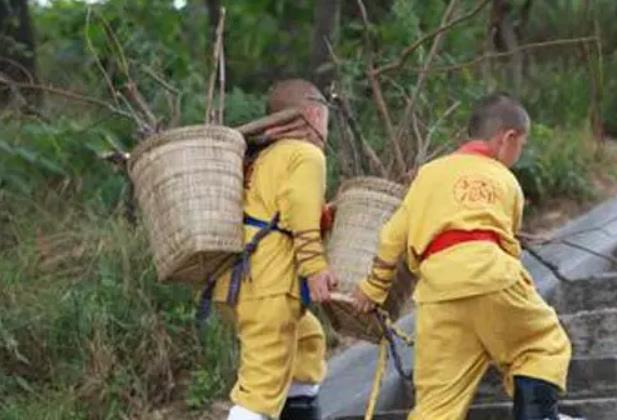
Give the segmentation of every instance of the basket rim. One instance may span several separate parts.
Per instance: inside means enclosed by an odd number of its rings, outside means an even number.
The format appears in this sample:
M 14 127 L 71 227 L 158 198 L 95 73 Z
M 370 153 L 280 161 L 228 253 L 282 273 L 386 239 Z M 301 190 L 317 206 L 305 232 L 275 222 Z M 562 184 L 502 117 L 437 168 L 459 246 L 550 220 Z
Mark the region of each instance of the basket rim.
M 204 135 L 211 131 L 225 132 L 234 141 L 245 149 L 246 145 L 244 138 L 240 132 L 230 127 L 218 125 L 201 124 L 203 125 L 191 125 L 180 127 L 171 128 L 154 134 L 148 137 L 135 146 L 130 156 L 128 163 L 129 170 L 132 170 L 133 167 L 145 153 L 153 149 L 168 143 L 175 141 L 177 136 L 193 132 L 200 132 Z
M 361 189 L 368 190 L 372 192 L 382 193 L 388 195 L 401 199 L 403 199 L 408 189 L 403 185 L 387 179 L 371 176 L 362 176 L 348 179 L 343 182 L 339 188 L 337 195 L 339 196 L 346 192 L 355 189 Z

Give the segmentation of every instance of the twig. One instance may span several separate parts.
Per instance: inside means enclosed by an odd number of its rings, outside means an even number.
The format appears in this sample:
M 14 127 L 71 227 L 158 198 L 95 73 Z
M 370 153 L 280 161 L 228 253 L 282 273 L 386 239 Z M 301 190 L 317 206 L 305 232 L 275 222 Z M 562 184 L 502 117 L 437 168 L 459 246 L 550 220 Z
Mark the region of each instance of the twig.
M 134 116 L 127 112 L 111 105 L 111 104 L 96 98 L 86 96 L 52 86 L 11 81 L 6 79 L 0 75 L 0 83 L 10 86 L 14 86 L 21 89 L 38 90 L 50 93 L 70 99 L 102 107 L 115 114 L 134 121 Z
M 175 87 L 168 82 L 161 76 L 148 66 L 143 64 L 142 68 L 145 74 L 152 78 L 153 80 L 166 90 L 171 93 L 175 95 L 180 95 L 181 92 Z
M 146 128 L 148 132 L 144 134 L 148 135 L 156 132 L 158 124 L 158 120 L 139 91 L 137 86 L 134 81 L 129 81 L 125 86 L 126 95 L 129 100 L 136 105 L 146 118 Z
M 207 92 L 206 99 L 205 122 L 208 123 L 212 120 L 211 115 L 214 96 L 214 91 L 216 80 L 218 66 L 221 62 L 219 57 L 222 44 L 221 40 L 223 34 L 225 17 L 224 14 L 224 8 L 221 8 L 221 13 L 216 32 L 216 38 L 213 53 L 213 65 L 214 67 L 211 73 Z
M 381 177 L 386 178 L 387 176 L 387 172 L 385 167 L 374 150 L 364 137 L 361 132 L 359 125 L 356 120 L 351 111 L 351 109 L 347 99 L 342 94 L 338 94 L 333 99 L 337 104 L 348 124 L 355 139 L 362 147 L 362 149 L 367 157 L 373 168 Z
M 421 151 L 416 155 L 416 166 L 417 166 L 427 160 L 428 154 L 428 150 L 432 142 L 432 137 L 437 128 L 442 122 L 446 119 L 459 107 L 461 103 L 460 101 L 457 101 L 449 107 L 438 119 L 429 129 L 426 137 L 423 143 L 423 147 Z
M 166 93 L 166 97 L 170 114 L 168 122 L 169 127 L 174 127 L 178 125 L 181 111 L 181 106 L 182 92 L 170 83 L 148 66 L 144 65 L 142 68 L 145 74 L 149 76 L 156 83 L 165 89 Z
M 418 68 L 409 68 L 409 71 L 421 74 L 429 71 L 434 73 L 441 72 L 448 72 L 472 66 L 480 63 L 485 60 L 500 58 L 509 56 L 525 50 L 568 45 L 572 44 L 596 42 L 596 37 L 594 36 L 587 37 L 563 39 L 526 44 L 518 46 L 508 51 L 495 53 L 486 53 L 468 61 L 460 63 L 444 66 L 435 66 L 430 69 Z
M 130 101 L 126 97 L 125 95 L 118 95 L 119 98 L 127 109 L 128 109 L 133 121 L 138 127 L 138 132 L 142 134 L 144 133 L 148 133 L 149 131 L 147 123 L 143 120 L 141 115 L 137 113 L 137 112 L 133 107 Z
M 370 82 L 372 92 L 375 103 L 385 127 L 386 134 L 393 148 L 395 161 L 399 172 L 405 172 L 405 162 L 401 146 L 397 140 L 394 128 L 386 102 L 384 98 L 380 82 L 375 70 L 374 57 L 370 33 L 370 23 L 365 5 L 362 0 L 357 0 L 357 4 L 362 17 L 364 28 L 364 33 L 365 47 L 367 51 L 367 75 Z
M 340 157 L 341 167 L 342 176 L 357 176 L 362 175 L 363 171 L 356 145 L 350 138 L 347 124 L 345 119 L 340 112 L 336 112 L 337 123 L 336 125 L 338 130 L 341 143 L 338 152 Z M 345 150 L 345 146 L 348 147 L 351 156 L 346 156 Z M 351 160 L 350 164 L 347 163 Z
M 339 132 L 341 143 L 341 147 L 339 147 L 339 154 L 343 163 L 341 167 L 343 175 L 356 176 L 363 174 L 363 167 L 358 149 L 356 144 L 350 136 L 349 128 L 345 118 L 340 111 L 338 107 L 335 107 L 336 111 L 335 113 L 337 120 L 337 128 Z M 335 68 L 334 73 L 334 79 L 338 81 L 338 84 L 342 85 L 341 74 L 341 63 L 334 50 L 330 42 L 326 38 L 325 42 Z M 336 86 L 334 82 L 330 88 L 328 97 L 331 99 L 336 95 Z M 349 169 L 344 163 L 348 160 L 352 161 Z M 351 156 L 345 156 L 347 150 Z
M 84 30 L 84 34 L 87 46 L 91 53 L 95 61 L 97 67 L 104 78 L 108 88 L 109 92 L 117 106 L 119 106 L 118 93 L 115 88 L 110 78 L 102 64 L 102 63 L 89 35 L 90 24 L 91 20 L 92 8 L 88 7 L 86 18 L 86 25 Z
M 420 74 L 416 83 L 411 99 L 404 110 L 403 117 L 398 127 L 396 141 L 400 144 L 403 140 L 406 130 L 406 122 L 413 116 L 416 103 L 431 66 L 439 48 L 444 31 L 448 29 L 448 22 L 454 10 L 458 0 L 450 0 L 450 1 L 442 17 L 441 26 L 444 29 L 436 34 L 426 59 L 425 60 L 423 66 L 424 72 Z M 422 138 L 417 138 L 418 146 L 419 150 L 422 146 Z
M 491 0 L 481 0 L 478 4 L 472 11 L 467 14 L 453 20 L 446 24 L 442 23 L 440 27 L 422 37 L 406 48 L 403 51 L 397 60 L 393 62 L 380 67 L 375 70 L 376 76 L 402 67 L 409 56 L 425 42 L 439 35 L 453 27 L 467 20 L 472 18 L 480 12 Z
M 6 57 L 0 57 L 0 62 L 4 62 L 16 68 L 21 71 L 22 74 L 25 75 L 28 80 L 29 83 L 35 83 L 35 80 L 33 76 L 28 69 L 27 69 L 20 63 L 16 61 Z
M 218 125 L 222 125 L 224 121 L 225 97 L 225 85 L 226 81 L 225 64 L 224 32 L 221 28 L 220 37 L 219 66 L 219 89 L 220 87 L 219 100 Z M 221 7 L 220 19 L 224 22 L 226 14 L 226 9 L 223 7 Z
M 130 68 L 127 60 L 121 43 L 120 43 L 111 27 L 102 14 L 96 13 L 97 17 L 102 23 L 107 37 L 112 47 L 116 50 L 119 60 L 120 68 L 128 79 L 131 80 L 130 72 Z

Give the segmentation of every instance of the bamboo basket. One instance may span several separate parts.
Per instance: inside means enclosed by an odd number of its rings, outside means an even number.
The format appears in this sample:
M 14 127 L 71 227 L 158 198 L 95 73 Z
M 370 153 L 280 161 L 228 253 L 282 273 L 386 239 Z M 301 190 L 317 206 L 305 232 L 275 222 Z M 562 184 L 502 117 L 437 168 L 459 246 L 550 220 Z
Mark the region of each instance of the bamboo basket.
M 405 194 L 405 188 L 401 185 L 382 179 L 371 177 L 361 177 L 345 182 L 341 187 L 336 200 L 337 210 L 333 231 L 327 245 L 327 252 L 329 264 L 336 273 L 339 280 L 339 293 L 333 295 L 332 301 L 324 306 L 332 326 L 340 333 L 373 342 L 378 342 L 382 336 L 382 329 L 375 314 L 358 315 L 353 312 L 350 297 L 358 282 L 364 279 L 368 274 L 377 251 L 380 230 L 400 205 Z M 413 279 L 406 268 L 400 267 L 397 271 L 392 287 L 384 306 L 393 321 L 398 319 L 405 304 L 411 295 L 413 287 Z
M 241 133 L 228 127 L 209 125 L 198 125 L 172 129 L 156 134 L 138 145 L 131 155 L 128 166 L 130 175 L 135 187 L 135 194 L 143 214 L 159 280 L 171 282 L 189 282 L 202 281 L 231 253 L 241 252 L 243 245 L 243 161 L 246 145 Z

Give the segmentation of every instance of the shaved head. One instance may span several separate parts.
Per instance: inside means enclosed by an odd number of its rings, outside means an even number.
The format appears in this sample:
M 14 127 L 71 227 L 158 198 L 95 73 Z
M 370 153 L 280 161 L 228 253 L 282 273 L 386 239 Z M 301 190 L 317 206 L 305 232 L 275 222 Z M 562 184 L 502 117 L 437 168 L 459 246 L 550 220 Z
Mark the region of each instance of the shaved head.
M 273 113 L 292 108 L 296 108 L 300 109 L 304 120 L 309 126 L 311 130 L 305 137 L 311 142 L 323 148 L 327 140 L 328 132 L 328 121 L 329 111 L 325 98 L 316 86 L 306 80 L 300 79 L 288 79 L 274 84 L 269 91 L 267 102 L 267 113 Z
M 482 139 L 487 140 L 492 138 L 504 131 L 509 130 L 516 130 L 522 133 L 528 133 L 530 126 L 530 119 L 528 113 L 521 104 L 517 100 L 505 93 L 496 93 L 481 99 L 474 107 L 468 126 L 468 133 L 471 139 Z
M 291 108 L 302 108 L 311 105 L 320 104 L 325 106 L 325 98 L 316 86 L 306 80 L 300 79 L 289 79 L 274 84 L 270 90 L 267 102 L 267 112 L 272 113 Z

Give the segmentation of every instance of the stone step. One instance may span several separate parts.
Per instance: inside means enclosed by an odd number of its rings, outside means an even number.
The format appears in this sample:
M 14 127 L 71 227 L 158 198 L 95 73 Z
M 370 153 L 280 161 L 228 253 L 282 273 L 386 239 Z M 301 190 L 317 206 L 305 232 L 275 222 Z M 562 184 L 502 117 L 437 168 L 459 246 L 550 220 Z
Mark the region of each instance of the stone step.
M 617 398 L 591 398 L 593 399 L 569 400 L 560 401 L 560 412 L 575 417 L 582 417 L 588 420 L 613 420 L 617 419 Z M 467 418 L 469 420 L 507 420 L 512 418 L 511 415 L 512 403 L 499 403 L 483 404 L 473 405 Z M 406 420 L 408 415 L 409 411 L 398 410 L 378 413 L 372 418 L 375 420 Z M 332 419 L 334 420 L 363 420 L 364 416 L 345 416 Z
M 583 279 L 570 282 L 561 282 L 558 286 L 556 292 L 550 300 L 551 305 L 555 307 L 558 313 L 562 314 L 578 312 L 584 310 L 594 310 L 606 308 L 617 308 L 617 273 L 604 273 L 588 279 Z
M 611 308 L 589 311 L 581 311 L 574 314 L 562 315 L 560 319 L 570 338 L 573 348 L 573 354 L 588 357 L 597 357 L 617 355 L 617 308 Z
M 572 399 L 611 397 L 617 395 L 617 355 L 599 358 L 576 357 L 572 359 L 569 370 L 567 398 Z M 491 368 L 486 375 L 479 387 L 476 396 L 476 402 L 480 403 L 500 401 L 508 401 L 509 399 L 503 388 L 501 381 L 501 376 L 496 368 Z

